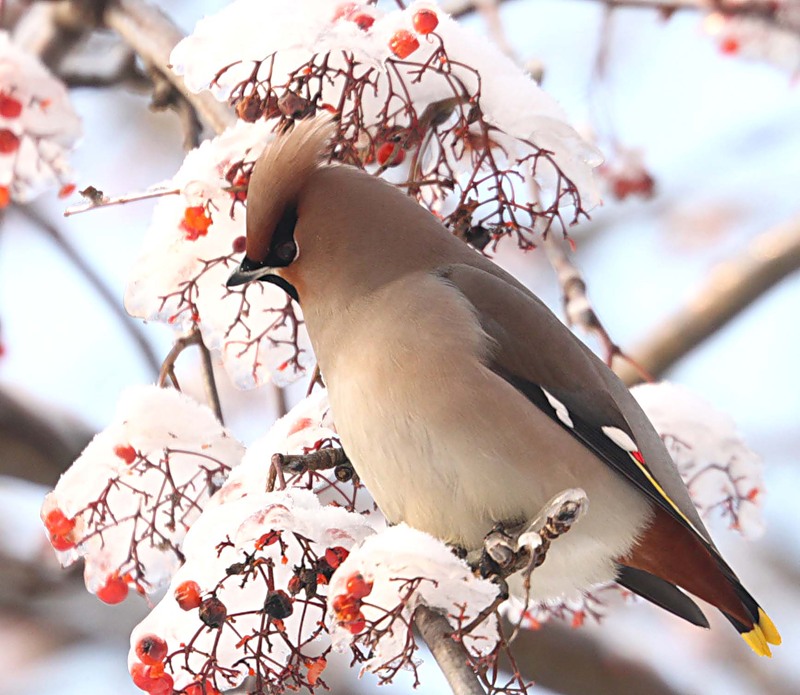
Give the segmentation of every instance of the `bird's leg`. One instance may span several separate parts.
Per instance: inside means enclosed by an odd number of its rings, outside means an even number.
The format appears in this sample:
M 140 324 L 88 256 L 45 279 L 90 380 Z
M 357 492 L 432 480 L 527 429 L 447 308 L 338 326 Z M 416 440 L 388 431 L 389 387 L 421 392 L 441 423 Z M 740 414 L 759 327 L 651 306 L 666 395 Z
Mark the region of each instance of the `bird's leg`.
M 530 576 L 533 570 L 542 564 L 553 541 L 568 531 L 588 511 L 588 498 L 583 490 L 575 488 L 560 492 L 546 504 L 532 522 L 507 524 L 497 523 L 486 536 L 482 548 L 470 552 L 466 559 L 476 573 L 497 583 L 499 587 L 498 599 L 466 627 L 472 628 L 494 611 L 497 606 L 508 597 L 508 588 L 505 578 L 518 571 L 523 571 L 526 595 L 525 600 L 526 606 L 530 598 Z
M 579 488 L 573 488 L 564 491 L 553 498 L 522 534 L 518 538 L 519 548 L 527 548 L 529 560 L 522 571 L 525 596 L 520 619 L 508 641 L 514 641 L 521 627 L 522 617 L 530 604 L 531 594 L 531 573 L 544 562 L 552 542 L 570 530 L 575 523 L 588 511 L 589 501 L 585 492 Z
M 334 474 L 338 481 L 345 482 L 352 480 L 357 480 L 357 476 L 344 450 L 340 448 L 326 448 L 303 455 L 273 454 L 267 487 L 267 491 L 272 491 L 277 480 L 282 490 L 285 485 L 283 478 L 283 473 L 301 474 L 310 471 L 317 471 L 334 469 Z

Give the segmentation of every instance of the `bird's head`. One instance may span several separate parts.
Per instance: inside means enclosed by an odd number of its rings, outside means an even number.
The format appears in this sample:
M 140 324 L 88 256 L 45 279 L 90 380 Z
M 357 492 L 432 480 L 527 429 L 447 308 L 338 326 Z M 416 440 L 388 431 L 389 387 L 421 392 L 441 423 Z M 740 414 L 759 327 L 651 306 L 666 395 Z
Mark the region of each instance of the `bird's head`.
M 407 273 L 434 268 L 444 258 L 451 259 L 470 252 L 452 236 L 437 219 L 400 189 L 355 167 L 324 163 L 323 153 L 335 127 L 329 118 L 320 117 L 296 122 L 290 133 L 281 135 L 269 144 L 254 167 L 248 187 L 246 229 L 246 256 L 227 282 L 229 287 L 255 281 L 277 284 L 302 305 L 308 320 L 308 311 L 335 314 L 353 301 Z
M 246 254 L 239 267 L 227 281 L 228 288 L 258 280 L 278 285 L 297 301 L 298 291 L 288 278 L 292 274 L 287 269 L 298 259 L 299 251 L 296 231 L 301 193 L 311 175 L 319 166 L 321 153 L 333 130 L 333 124 L 328 118 L 299 121 L 290 134 L 279 136 L 269 144 L 255 165 L 249 181 L 246 226 Z

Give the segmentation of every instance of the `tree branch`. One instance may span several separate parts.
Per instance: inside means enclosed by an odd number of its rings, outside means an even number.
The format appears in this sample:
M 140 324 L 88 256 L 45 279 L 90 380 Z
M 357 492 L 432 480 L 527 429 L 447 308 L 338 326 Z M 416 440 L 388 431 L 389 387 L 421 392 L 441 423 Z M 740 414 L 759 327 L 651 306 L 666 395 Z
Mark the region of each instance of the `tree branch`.
M 678 11 L 717 12 L 727 16 L 742 16 L 758 18 L 785 29 L 795 32 L 800 32 L 800 24 L 788 13 L 782 13 L 780 5 L 771 0 L 587 0 L 591 2 L 601 4 L 611 9 L 624 8 L 654 10 L 668 16 Z M 460 18 L 480 10 L 483 3 L 479 0 L 447 0 L 443 4 L 443 10 L 455 18 Z M 507 0 L 493 0 L 499 5 Z
M 446 617 L 425 606 L 419 606 L 414 613 L 414 621 L 422 638 L 426 643 L 449 683 L 454 695 L 485 695 L 485 692 L 469 664 L 469 657 L 463 644 L 452 639 L 452 629 Z
M 684 307 L 662 323 L 649 338 L 630 352 L 637 362 L 657 378 L 676 362 L 717 331 L 762 295 L 787 276 L 800 268 L 800 216 L 789 222 L 763 233 L 754 239 L 741 255 L 722 263 L 711 271 L 707 280 Z M 630 365 L 621 363 L 616 372 L 629 385 L 641 382 L 641 377 Z
M 215 99 L 209 92 L 194 94 L 186 86 L 182 78 L 178 76 L 169 68 L 169 57 L 172 49 L 184 36 L 171 20 L 156 7 L 141 0 L 111 0 L 102 18 L 106 26 L 117 33 L 142 59 L 160 72 L 186 101 L 190 103 L 200 117 L 218 134 L 234 122 L 234 115 L 228 107 Z

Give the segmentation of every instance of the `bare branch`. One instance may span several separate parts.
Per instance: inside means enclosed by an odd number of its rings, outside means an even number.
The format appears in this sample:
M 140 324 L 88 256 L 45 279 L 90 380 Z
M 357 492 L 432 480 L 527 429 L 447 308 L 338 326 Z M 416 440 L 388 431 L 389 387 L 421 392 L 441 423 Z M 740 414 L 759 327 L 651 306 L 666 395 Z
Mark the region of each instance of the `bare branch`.
M 587 333 L 596 335 L 603 348 L 604 358 L 608 366 L 612 366 L 615 358 L 619 358 L 633 368 L 642 380 L 653 381 L 652 376 L 638 362 L 633 359 L 614 342 L 601 322 L 587 296 L 587 286 L 580 271 L 567 254 L 561 240 L 556 239 L 554 235 L 547 235 L 543 241 L 543 246 L 549 262 L 556 273 L 562 292 L 563 310 L 569 327 L 577 326 Z
M 800 25 L 789 14 L 780 12 L 780 5 L 772 0 L 588 0 L 588 1 L 604 5 L 611 9 L 623 8 L 655 10 L 668 17 L 677 11 L 717 12 L 727 16 L 742 16 L 759 18 L 782 28 L 795 32 L 800 32 Z M 443 9 L 455 18 L 459 18 L 481 10 L 481 5 L 487 0 L 447 0 L 443 5 Z M 506 0 L 495 0 L 498 5 Z
M 637 362 L 657 378 L 676 362 L 735 317 L 748 306 L 788 275 L 800 268 L 800 217 L 758 235 L 741 254 L 719 265 L 709 273 L 708 278 L 685 306 L 665 321 L 640 345 L 631 351 Z M 641 376 L 628 364 L 621 363 L 616 372 L 629 385 L 641 381 Z
M 169 58 L 172 49 L 183 37 L 182 33 L 167 16 L 156 7 L 141 0 L 114 0 L 109 2 L 103 17 L 106 26 L 117 33 L 145 62 L 155 67 L 196 111 L 199 116 L 216 132 L 220 133 L 234 122 L 234 114 L 227 106 L 219 102 L 208 93 L 194 94 L 185 86 L 182 78 L 178 76 L 170 69 Z
M 421 606 L 416 609 L 414 616 L 414 621 L 420 633 L 440 667 L 452 689 L 454 695 L 485 695 L 485 692 L 469 664 L 470 659 L 462 643 L 452 639 L 452 628 L 444 616 L 425 606 Z

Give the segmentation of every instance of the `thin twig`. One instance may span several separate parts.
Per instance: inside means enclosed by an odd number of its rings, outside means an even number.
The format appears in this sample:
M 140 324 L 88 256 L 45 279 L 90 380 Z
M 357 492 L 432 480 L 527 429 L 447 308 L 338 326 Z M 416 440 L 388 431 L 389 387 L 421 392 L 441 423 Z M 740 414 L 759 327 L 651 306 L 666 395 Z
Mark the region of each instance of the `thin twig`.
M 791 221 L 763 233 L 755 238 L 741 254 L 719 265 L 709 273 L 707 279 L 685 306 L 665 321 L 641 344 L 631 351 L 638 363 L 654 376 L 659 377 L 676 362 L 734 318 L 748 306 L 788 275 L 800 269 L 800 216 Z M 630 365 L 620 363 L 616 373 L 629 385 L 642 381 L 640 375 Z
M 159 373 L 157 385 L 162 388 L 166 387 L 167 380 L 172 375 L 174 381 L 174 367 L 177 360 L 181 353 L 190 346 L 201 343 L 200 333 L 196 330 L 192 330 L 188 334 L 177 339 L 162 363 Z
M 155 198 L 163 197 L 173 195 L 178 195 L 182 192 L 180 188 L 169 189 L 161 188 L 156 188 L 137 193 L 130 193 L 112 198 L 105 196 L 102 192 L 90 187 L 86 193 L 82 193 L 88 202 L 86 202 L 66 208 L 63 214 L 67 217 L 82 213 L 102 207 L 107 207 Z
M 588 298 L 586 283 L 580 271 L 567 254 L 562 241 L 549 234 L 541 241 L 548 260 L 555 272 L 562 291 L 562 300 L 565 317 L 569 326 L 576 326 L 588 333 L 595 335 L 601 343 L 606 363 L 610 367 L 614 364 L 615 358 L 619 358 L 635 369 L 642 380 L 653 381 L 652 377 L 644 367 L 625 352 L 614 342 L 601 322 Z
M 118 297 L 106 286 L 101 278 L 70 242 L 64 237 L 56 226 L 39 215 L 32 207 L 25 205 L 15 205 L 14 209 L 49 237 L 84 278 L 92 289 L 96 292 L 109 311 L 118 319 L 124 331 L 129 337 L 140 352 L 145 362 L 154 374 L 159 372 L 159 360 L 152 347 L 139 330 L 137 325 L 124 311 L 120 305 Z
M 201 359 L 201 366 L 206 395 L 211 407 L 220 423 L 224 425 L 221 403 L 213 369 L 213 365 L 210 352 L 201 338 L 197 343 L 200 351 Z M 197 331 L 198 336 L 200 331 Z

